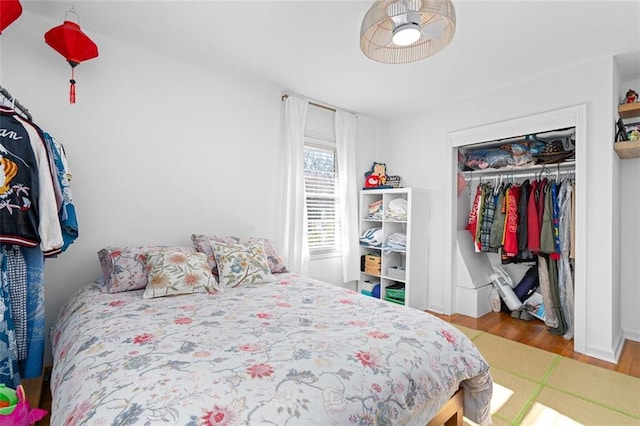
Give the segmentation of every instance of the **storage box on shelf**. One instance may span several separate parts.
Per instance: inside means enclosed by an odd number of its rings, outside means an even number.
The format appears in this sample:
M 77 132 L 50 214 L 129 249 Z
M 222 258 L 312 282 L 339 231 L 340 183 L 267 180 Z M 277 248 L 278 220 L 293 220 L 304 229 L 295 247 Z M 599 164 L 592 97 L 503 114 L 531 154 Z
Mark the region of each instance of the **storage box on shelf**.
M 381 275 L 381 258 L 380 254 L 374 254 L 370 253 L 365 255 L 365 265 L 364 270 L 367 274 L 377 276 Z
M 373 297 L 379 298 L 380 292 L 380 284 L 379 280 L 367 280 L 359 282 L 359 290 L 362 294 Z
M 387 269 L 387 273 L 386 275 L 390 278 L 399 281 L 404 281 L 405 279 L 405 272 L 404 267 L 400 266 L 393 266 L 388 268 Z
M 379 285 L 379 298 L 415 308 L 427 309 L 427 260 L 428 192 L 414 188 L 393 188 L 391 189 L 378 189 L 362 190 L 360 198 L 360 219 L 361 275 L 357 290 L 368 294 L 371 281 Z M 404 297 L 390 300 L 389 296 L 394 290 L 386 290 L 395 285 L 404 285 Z
M 373 293 L 376 285 L 379 285 L 379 280 L 365 280 L 361 282 L 360 283 L 360 289 L 363 290 L 370 292 L 368 293 Z
M 405 300 L 405 285 L 402 283 L 397 283 L 390 286 L 386 287 L 386 293 L 385 300 L 395 303 L 400 304 L 404 304 Z

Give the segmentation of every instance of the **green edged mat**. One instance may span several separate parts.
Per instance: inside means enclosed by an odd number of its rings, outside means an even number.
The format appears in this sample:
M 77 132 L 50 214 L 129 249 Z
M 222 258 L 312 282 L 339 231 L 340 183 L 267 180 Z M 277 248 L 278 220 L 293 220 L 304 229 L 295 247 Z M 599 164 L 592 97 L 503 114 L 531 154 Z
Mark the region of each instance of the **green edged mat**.
M 484 332 L 461 326 L 455 325 L 476 344 L 491 367 L 494 389 L 491 409 L 494 425 L 536 425 L 540 426 L 555 425 L 592 425 L 596 426 L 611 425 L 640 425 L 640 378 L 634 377 L 581 362 Z M 465 419 L 466 426 L 474 424 Z

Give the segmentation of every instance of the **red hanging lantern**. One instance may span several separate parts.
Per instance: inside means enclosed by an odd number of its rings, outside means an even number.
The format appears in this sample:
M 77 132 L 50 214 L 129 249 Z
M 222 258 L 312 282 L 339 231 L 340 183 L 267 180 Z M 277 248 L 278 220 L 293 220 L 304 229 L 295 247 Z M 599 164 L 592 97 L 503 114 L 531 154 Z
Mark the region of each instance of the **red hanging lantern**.
M 22 11 L 22 6 L 18 0 L 0 0 L 0 33 L 12 23 L 21 15 Z
M 76 100 L 75 89 L 74 68 L 81 62 L 94 58 L 98 56 L 98 50 L 97 46 L 87 35 L 82 32 L 78 23 L 67 20 L 65 15 L 65 20 L 63 24 L 53 28 L 46 32 L 44 36 L 46 43 L 63 56 L 71 66 L 70 93 L 70 103 L 74 104 Z M 78 15 L 73 8 L 66 13 L 72 13 Z

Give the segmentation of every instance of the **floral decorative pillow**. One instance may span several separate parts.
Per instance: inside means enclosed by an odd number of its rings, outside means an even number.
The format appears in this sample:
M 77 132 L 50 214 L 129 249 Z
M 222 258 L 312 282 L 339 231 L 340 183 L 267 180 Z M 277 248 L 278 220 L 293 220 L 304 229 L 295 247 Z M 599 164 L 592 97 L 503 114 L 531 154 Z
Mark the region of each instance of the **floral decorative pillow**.
M 187 253 L 177 250 L 164 250 L 162 251 L 150 252 L 147 260 L 148 280 L 143 296 L 144 299 L 194 293 L 217 293 L 218 286 L 210 270 L 205 254 L 197 252 Z
M 224 244 L 238 244 L 242 245 L 251 242 L 262 242 L 266 254 L 269 267 L 271 273 L 284 273 L 289 272 L 283 260 L 280 256 L 275 246 L 272 241 L 266 238 L 250 237 L 242 237 L 228 236 L 224 237 L 218 236 L 211 236 L 199 234 L 192 234 L 191 239 L 196 249 L 201 252 L 206 254 L 213 274 L 216 276 L 218 275 L 218 269 L 216 263 L 216 259 L 212 247 L 212 242 L 216 242 Z
M 168 250 L 178 250 L 187 253 L 196 251 L 191 247 L 169 246 L 109 246 L 102 249 L 97 253 L 101 266 L 104 285 L 101 290 L 108 293 L 115 293 L 145 288 L 148 281 L 146 267 L 147 256 L 149 251 Z
M 219 285 L 224 288 L 231 288 L 236 287 L 242 284 L 275 282 L 275 278 L 271 275 L 264 248 L 263 243 L 259 242 L 249 242 L 245 244 L 225 244 L 212 241 L 211 246 L 215 255 L 219 276 L 218 274 Z

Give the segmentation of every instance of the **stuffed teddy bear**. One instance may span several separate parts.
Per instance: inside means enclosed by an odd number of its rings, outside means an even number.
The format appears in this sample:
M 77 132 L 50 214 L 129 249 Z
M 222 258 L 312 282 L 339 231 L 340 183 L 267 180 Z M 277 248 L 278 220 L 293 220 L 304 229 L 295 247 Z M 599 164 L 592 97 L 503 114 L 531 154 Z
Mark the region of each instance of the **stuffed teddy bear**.
M 625 96 L 626 98 L 626 103 L 633 103 L 637 102 L 638 98 L 638 93 L 631 89 L 629 89 L 626 94 Z
M 373 188 L 385 185 L 387 180 L 386 169 L 386 163 L 382 163 L 374 162 L 371 171 L 365 173 L 365 188 Z

